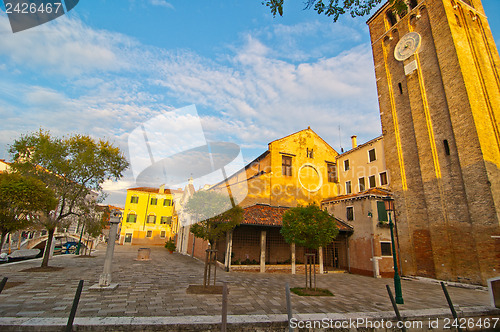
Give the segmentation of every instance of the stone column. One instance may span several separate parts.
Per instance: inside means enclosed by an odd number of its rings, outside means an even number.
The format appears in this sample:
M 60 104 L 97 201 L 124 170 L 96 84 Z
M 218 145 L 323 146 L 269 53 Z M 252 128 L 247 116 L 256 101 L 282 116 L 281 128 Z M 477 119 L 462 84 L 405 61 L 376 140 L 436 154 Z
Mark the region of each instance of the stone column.
M 292 243 L 291 246 L 291 272 L 292 274 L 296 274 L 296 248 L 295 243 Z
M 265 267 L 266 249 L 266 231 L 261 231 L 261 246 L 260 265 L 260 271 L 261 273 L 265 272 Z
M 91 286 L 91 289 L 114 289 L 119 285 L 116 283 L 111 285 L 112 262 L 118 226 L 121 218 L 116 216 L 110 216 L 110 222 L 111 226 L 110 227 L 109 236 L 106 253 L 103 272 L 100 276 L 98 285 Z
M 321 247 L 319 247 L 318 250 L 319 267 L 319 273 L 322 274 L 324 273 L 323 258 L 323 248 Z

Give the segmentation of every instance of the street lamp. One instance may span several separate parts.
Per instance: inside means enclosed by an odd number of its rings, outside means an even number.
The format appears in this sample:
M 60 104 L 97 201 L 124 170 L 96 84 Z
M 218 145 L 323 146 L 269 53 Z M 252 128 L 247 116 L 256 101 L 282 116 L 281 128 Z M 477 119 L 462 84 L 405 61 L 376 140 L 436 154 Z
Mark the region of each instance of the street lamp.
M 394 200 L 389 196 L 384 198 L 385 209 L 388 213 L 389 217 L 389 224 L 391 236 L 392 252 L 393 259 L 394 265 L 394 280 L 395 290 L 396 300 L 395 298 L 397 304 L 404 304 L 404 301 L 402 295 L 401 280 L 398 271 L 398 267 L 396 253 L 394 235 L 394 225 L 391 218 L 391 214 L 394 210 Z

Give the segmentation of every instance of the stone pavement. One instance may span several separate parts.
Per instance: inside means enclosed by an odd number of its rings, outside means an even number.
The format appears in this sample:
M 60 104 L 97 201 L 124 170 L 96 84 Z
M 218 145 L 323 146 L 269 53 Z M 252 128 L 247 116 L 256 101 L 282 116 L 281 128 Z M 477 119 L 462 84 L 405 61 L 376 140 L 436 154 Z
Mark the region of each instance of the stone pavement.
M 216 316 L 221 313 L 221 295 L 201 295 L 185 294 L 189 284 L 201 284 L 203 276 L 203 263 L 193 258 L 176 253 L 170 254 L 162 247 L 151 247 L 151 261 L 136 261 L 138 246 L 116 246 L 113 264 L 113 282 L 119 282 L 119 287 L 113 291 L 92 291 L 88 288 L 96 283 L 103 268 L 105 247 L 94 253 L 95 258 L 82 258 L 71 255 L 54 257 L 49 265 L 65 268 L 54 272 L 22 272 L 27 268 L 39 266 L 40 261 L 27 261 L 14 264 L 0 265 L 0 278 L 9 277 L 8 282 L 21 282 L 22 284 L 4 290 L 0 295 L 0 317 L 7 318 L 23 317 L 58 318 L 68 317 L 75 292 L 80 278 L 85 281 L 76 317 L 119 317 Z M 292 294 L 292 305 L 294 313 L 307 314 L 377 312 L 392 312 L 392 307 L 384 285 L 389 284 L 393 290 L 393 279 L 378 279 L 356 275 L 335 273 L 316 276 L 318 287 L 329 289 L 336 296 L 330 297 L 302 297 Z M 227 281 L 229 291 L 228 315 L 259 315 L 286 314 L 285 283 L 289 281 L 290 287 L 303 287 L 304 275 L 250 273 L 246 272 L 225 272 L 217 270 L 217 282 Z M 400 310 L 447 309 L 447 303 L 440 285 L 418 281 L 402 280 L 402 287 L 405 304 L 399 306 Z M 489 306 L 489 297 L 486 289 L 471 289 L 448 287 L 449 294 L 455 305 L 460 307 Z

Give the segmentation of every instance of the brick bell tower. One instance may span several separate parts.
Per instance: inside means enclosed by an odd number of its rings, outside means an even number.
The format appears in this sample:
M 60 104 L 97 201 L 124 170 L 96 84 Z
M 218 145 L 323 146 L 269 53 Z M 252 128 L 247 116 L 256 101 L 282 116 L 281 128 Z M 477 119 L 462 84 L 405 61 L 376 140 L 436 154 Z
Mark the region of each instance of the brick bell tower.
M 499 134 L 500 114 L 500 59 L 480 0 L 408 0 L 408 12 L 397 15 L 387 3 L 368 20 L 371 37 L 387 166 L 395 196 L 397 227 L 399 239 L 401 267 L 404 275 L 415 275 L 484 285 L 487 279 L 500 274 L 500 138 Z

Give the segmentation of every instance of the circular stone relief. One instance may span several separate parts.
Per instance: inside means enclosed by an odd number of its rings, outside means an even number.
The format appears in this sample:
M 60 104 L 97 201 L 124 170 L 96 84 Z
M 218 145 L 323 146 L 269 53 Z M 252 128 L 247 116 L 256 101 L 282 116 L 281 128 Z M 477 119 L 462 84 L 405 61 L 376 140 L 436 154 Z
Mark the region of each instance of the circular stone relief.
M 299 168 L 298 175 L 299 182 L 303 189 L 309 192 L 316 192 L 321 188 L 322 184 L 322 176 L 317 170 L 315 166 L 309 163 L 305 163 Z
M 410 32 L 402 37 L 396 46 L 394 52 L 394 56 L 396 60 L 401 61 L 408 59 L 412 55 L 417 51 L 421 43 L 421 37 L 418 33 L 414 32 Z

